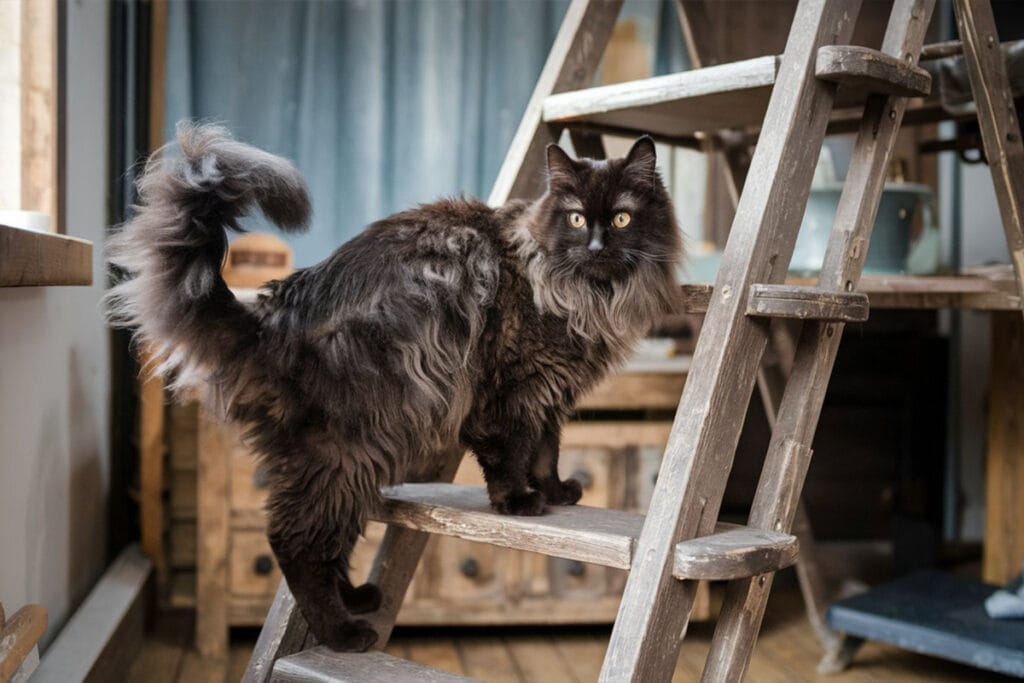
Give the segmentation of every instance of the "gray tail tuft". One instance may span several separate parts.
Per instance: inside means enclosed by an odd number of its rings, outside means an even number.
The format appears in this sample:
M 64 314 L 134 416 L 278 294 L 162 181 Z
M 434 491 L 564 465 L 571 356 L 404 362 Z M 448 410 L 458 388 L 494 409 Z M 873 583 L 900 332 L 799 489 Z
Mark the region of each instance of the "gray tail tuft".
M 194 385 L 204 380 L 219 384 L 217 393 L 223 399 L 235 393 L 240 376 L 229 368 L 253 357 L 259 325 L 256 317 L 235 299 L 219 274 L 227 246 L 226 230 L 242 231 L 239 222 L 255 205 L 284 231 L 304 230 L 312 209 L 303 177 L 289 161 L 234 140 L 224 127 L 183 123 L 177 127 L 177 145 L 168 144 L 151 157 L 138 184 L 140 202 L 135 215 L 108 244 L 109 262 L 125 271 L 129 278 L 112 288 L 105 298 L 106 317 L 115 326 L 137 328 L 137 338 L 149 346 L 162 361 L 156 372 L 177 371 L 178 385 Z

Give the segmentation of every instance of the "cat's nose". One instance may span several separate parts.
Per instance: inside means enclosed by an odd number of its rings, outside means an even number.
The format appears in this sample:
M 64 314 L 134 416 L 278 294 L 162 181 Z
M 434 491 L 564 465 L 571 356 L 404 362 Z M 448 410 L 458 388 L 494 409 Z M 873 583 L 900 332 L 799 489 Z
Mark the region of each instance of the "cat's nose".
M 591 252 L 597 252 L 603 249 L 604 245 L 602 233 L 599 229 L 595 229 L 588 244 L 588 250 Z

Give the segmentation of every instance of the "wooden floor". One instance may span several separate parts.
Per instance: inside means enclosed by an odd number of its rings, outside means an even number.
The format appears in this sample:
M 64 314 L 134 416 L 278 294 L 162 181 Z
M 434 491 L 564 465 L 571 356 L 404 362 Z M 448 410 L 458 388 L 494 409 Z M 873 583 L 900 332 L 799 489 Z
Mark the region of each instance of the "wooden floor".
M 389 653 L 490 683 L 586 683 L 596 680 L 609 636 L 608 626 L 582 629 L 422 630 L 398 629 L 387 649 Z M 1010 679 L 941 660 L 908 653 L 886 645 L 869 643 L 859 652 L 853 667 L 840 675 L 820 676 L 814 671 L 821 651 L 803 614 L 798 592 L 785 590 L 772 595 L 764 624 L 746 679 L 749 683 L 797 683 L 807 681 L 826 681 L 830 683 L 862 683 L 1002 681 Z M 132 665 L 127 680 L 133 683 L 220 683 L 240 680 L 257 635 L 255 631 L 234 631 L 229 658 L 219 661 L 202 659 L 190 648 L 191 616 L 185 612 L 161 615 Z M 693 624 L 683 645 L 673 681 L 697 681 L 713 630 L 712 624 Z

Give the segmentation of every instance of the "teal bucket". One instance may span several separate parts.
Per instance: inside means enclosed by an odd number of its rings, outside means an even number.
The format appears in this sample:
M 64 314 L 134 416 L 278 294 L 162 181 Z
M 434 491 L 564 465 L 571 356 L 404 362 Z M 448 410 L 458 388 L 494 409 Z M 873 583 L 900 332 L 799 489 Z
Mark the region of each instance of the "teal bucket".
M 926 185 L 903 183 L 889 183 L 884 188 L 871 237 L 864 269 L 865 274 L 898 274 L 920 269 L 909 266 L 912 247 L 910 236 L 911 225 L 918 205 L 926 209 L 926 234 L 930 242 L 938 233 L 930 228 L 933 193 Z M 793 273 L 803 275 L 817 274 L 821 269 L 842 188 L 841 184 L 812 187 L 789 269 Z

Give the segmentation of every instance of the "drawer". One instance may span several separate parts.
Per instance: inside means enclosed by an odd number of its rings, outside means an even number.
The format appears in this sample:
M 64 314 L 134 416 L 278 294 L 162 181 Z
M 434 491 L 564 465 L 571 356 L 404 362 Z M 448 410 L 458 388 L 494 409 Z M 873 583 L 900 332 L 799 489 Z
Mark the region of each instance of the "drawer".
M 245 596 L 266 596 L 273 597 L 281 579 L 281 573 L 270 547 L 264 532 L 256 530 L 234 530 L 230 536 L 229 569 L 229 591 L 232 595 Z
M 468 542 L 454 537 L 435 536 L 430 540 L 419 567 L 415 593 L 416 598 L 427 597 L 464 605 L 478 601 L 491 602 L 505 598 L 510 566 L 517 562 L 516 552 L 484 544 Z
M 677 408 L 686 378 L 686 373 L 624 373 L 613 374 L 595 387 L 579 401 L 577 408 L 595 410 L 641 410 L 646 409 L 673 410 Z

